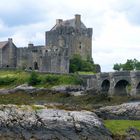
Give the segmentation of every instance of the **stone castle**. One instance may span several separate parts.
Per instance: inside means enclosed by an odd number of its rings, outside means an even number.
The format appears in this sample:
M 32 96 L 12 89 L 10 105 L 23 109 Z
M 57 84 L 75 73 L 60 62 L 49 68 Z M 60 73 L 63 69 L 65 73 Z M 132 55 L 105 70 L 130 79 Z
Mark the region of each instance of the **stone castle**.
M 75 15 L 75 18 L 68 20 L 63 21 L 62 19 L 57 19 L 55 25 L 51 30 L 46 32 L 45 35 L 45 45 L 39 46 L 35 46 L 31 43 L 28 44 L 28 47 L 24 47 L 22 48 L 16 47 L 11 38 L 10 38 L 6 41 L 0 42 L 0 68 L 15 68 L 24 69 L 37 70 L 42 72 L 59 73 L 69 73 L 69 62 L 73 55 L 78 54 L 85 60 L 88 59 L 92 59 L 92 28 L 87 28 L 83 23 L 81 20 L 81 16 L 79 15 Z

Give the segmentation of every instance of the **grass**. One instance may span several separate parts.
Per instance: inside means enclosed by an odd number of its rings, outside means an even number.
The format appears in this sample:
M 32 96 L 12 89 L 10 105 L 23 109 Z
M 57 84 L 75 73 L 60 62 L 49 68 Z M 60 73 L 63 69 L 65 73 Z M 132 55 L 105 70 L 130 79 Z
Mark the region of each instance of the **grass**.
M 83 75 L 93 75 L 97 73 L 90 71 L 92 72 L 89 72 L 79 71 L 78 74 Z
M 57 107 L 55 108 L 70 110 L 86 110 L 93 111 L 93 110 L 102 106 L 111 105 L 121 104 L 122 103 L 131 100 L 131 98 L 125 97 L 124 98 L 118 97 L 112 97 L 110 100 L 108 97 L 104 97 L 100 95 L 94 95 L 90 94 L 81 96 L 73 96 L 69 94 L 63 93 L 52 93 L 51 91 L 47 91 L 36 93 L 26 93 L 22 91 L 18 91 L 20 92 L 10 94 L 2 95 L 0 95 L 0 104 L 7 104 L 26 105 L 31 105 L 38 104 L 36 105 L 49 104 L 59 104 L 55 106 Z
M 52 74 L 36 73 L 36 75 L 38 79 L 35 85 L 33 86 L 40 87 L 45 87 L 47 88 L 58 85 L 77 85 L 82 84 L 82 79 L 80 79 L 78 75 L 74 74 L 68 75 L 62 75 Z M 20 85 L 25 83 L 29 83 L 29 79 L 30 79 L 32 73 L 31 72 L 27 72 L 19 70 L 0 70 L 0 88 L 12 88 Z
M 140 130 L 140 120 L 104 120 L 104 123 L 107 128 L 115 135 L 117 134 L 121 135 L 125 135 L 125 132 L 128 128 L 133 127 L 139 130 Z
M 26 72 L 18 70 L 0 70 L 0 82 L 1 80 L 0 84 L 0 88 L 12 88 L 22 84 L 27 83 L 27 82 L 29 78 L 29 76 L 30 74 Z

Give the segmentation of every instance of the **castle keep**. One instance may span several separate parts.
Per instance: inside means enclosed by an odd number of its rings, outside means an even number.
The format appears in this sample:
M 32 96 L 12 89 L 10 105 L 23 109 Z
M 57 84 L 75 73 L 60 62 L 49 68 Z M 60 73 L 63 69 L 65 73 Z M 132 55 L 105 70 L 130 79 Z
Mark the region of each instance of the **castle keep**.
M 48 30 L 45 34 L 45 45 L 39 46 L 35 46 L 31 43 L 29 43 L 27 47 L 20 48 L 15 45 L 12 40 L 13 39 L 8 39 L 8 41 L 0 42 L 0 68 L 14 68 L 27 69 L 38 70 L 42 72 L 59 73 L 69 73 L 69 62 L 73 55 L 78 54 L 85 60 L 88 59 L 92 59 L 92 28 L 86 28 L 86 26 L 82 23 L 80 15 L 75 15 L 75 18 L 73 19 L 63 21 L 62 19 L 57 19 L 56 22 L 55 26 L 49 31 Z

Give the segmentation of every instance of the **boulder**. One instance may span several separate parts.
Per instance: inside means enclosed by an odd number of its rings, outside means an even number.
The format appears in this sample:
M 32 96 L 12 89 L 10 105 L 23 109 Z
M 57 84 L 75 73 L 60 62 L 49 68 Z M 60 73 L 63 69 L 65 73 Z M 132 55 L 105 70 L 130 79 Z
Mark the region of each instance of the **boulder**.
M 96 114 L 100 117 L 104 119 L 119 119 L 134 120 L 140 120 L 140 102 L 133 102 L 131 103 L 126 103 L 119 105 L 114 106 L 110 106 L 102 107 L 97 110 L 96 109 Z
M 12 105 L 0 105 L 0 139 L 13 140 L 67 140 L 111 140 L 111 133 L 106 129 L 101 121 L 96 115 L 95 113 L 87 111 L 71 111 L 52 109 L 47 109 L 47 107 L 43 106 L 30 106 L 24 105 L 20 106 Z

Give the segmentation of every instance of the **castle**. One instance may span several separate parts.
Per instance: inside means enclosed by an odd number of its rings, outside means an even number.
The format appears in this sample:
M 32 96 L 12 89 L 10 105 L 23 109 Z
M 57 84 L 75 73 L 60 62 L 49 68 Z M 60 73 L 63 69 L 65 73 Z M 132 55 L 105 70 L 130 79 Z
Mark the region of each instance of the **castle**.
M 59 73 L 69 73 L 69 62 L 73 55 L 78 54 L 85 60 L 88 59 L 92 59 L 92 28 L 86 28 L 86 27 L 81 20 L 81 16 L 79 15 L 75 15 L 75 18 L 68 20 L 57 19 L 56 22 L 55 26 L 49 31 L 48 30 L 45 34 L 45 45 L 41 46 L 35 46 L 31 43 L 29 43 L 27 47 L 20 48 L 16 46 L 13 42 L 11 38 L 10 38 L 6 41 L 0 42 L 0 68 L 15 68 L 24 69 L 37 70 L 42 72 Z

